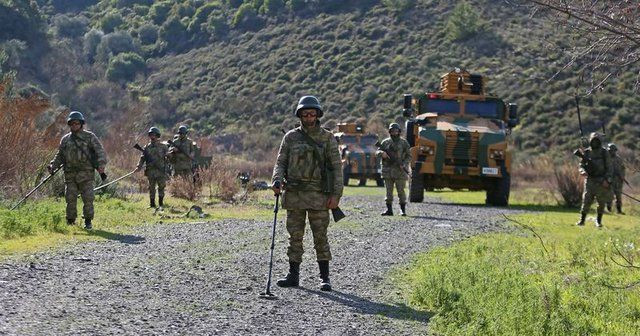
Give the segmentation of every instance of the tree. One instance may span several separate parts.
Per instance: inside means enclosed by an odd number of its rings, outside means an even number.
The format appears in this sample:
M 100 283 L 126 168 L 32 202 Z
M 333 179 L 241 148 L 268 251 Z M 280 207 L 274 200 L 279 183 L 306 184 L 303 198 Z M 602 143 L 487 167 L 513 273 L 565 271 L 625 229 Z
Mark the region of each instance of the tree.
M 172 7 L 172 1 L 160 1 L 162 2 L 157 2 L 152 5 L 149 12 L 150 17 L 155 24 L 160 25 L 165 22 Z
M 403 12 L 409 9 L 415 5 L 415 0 L 382 0 L 382 4 L 391 9 L 399 12 Z
M 586 76 L 591 76 L 592 82 L 589 92 L 600 87 L 611 78 L 626 71 L 640 61 L 640 7 L 636 1 L 616 0 L 570 1 L 560 0 L 522 0 L 518 4 L 531 6 L 536 13 L 572 31 L 578 38 L 568 41 L 571 47 L 568 51 L 570 59 L 565 65 L 563 69 L 576 65 L 581 73 Z M 635 86 L 640 89 L 640 72 Z
M 179 52 L 188 43 L 187 30 L 181 21 L 175 16 L 171 16 L 162 26 L 159 32 L 159 36 L 162 41 L 166 42 L 166 47 L 170 50 Z
M 267 15 L 274 16 L 278 14 L 285 6 L 284 0 L 264 0 L 264 1 L 260 9 L 260 12 L 265 14 Z
M 88 19 L 82 16 L 74 16 L 63 14 L 64 15 L 59 15 L 54 18 L 54 24 L 56 35 L 61 38 L 65 37 L 72 38 L 76 38 L 84 35 L 87 30 L 88 23 L 89 23 Z
M 96 60 L 106 63 L 112 57 L 125 52 L 131 52 L 135 51 L 135 47 L 133 39 L 128 32 L 121 31 L 105 35 L 102 38 L 96 49 Z
M 112 12 L 107 13 L 100 21 L 100 25 L 102 29 L 105 33 L 109 33 L 114 32 L 117 27 L 121 25 L 124 21 L 120 13 L 112 11 Z
M 468 39 L 482 32 L 486 29 L 486 23 L 481 18 L 479 12 L 475 9 L 466 1 L 462 1 L 457 4 L 452 13 L 446 25 L 446 33 L 448 38 L 452 41 L 459 41 Z
M 97 48 L 101 41 L 104 34 L 102 31 L 96 29 L 92 29 L 84 35 L 83 47 L 83 51 L 89 62 L 93 63 L 97 52 Z
M 156 43 L 158 36 L 159 27 L 153 24 L 143 24 L 138 30 L 138 34 L 140 41 L 143 45 L 147 45 Z
M 239 7 L 234 16 L 232 22 L 233 27 L 248 29 L 254 29 L 259 28 L 261 24 L 261 20 L 258 16 L 256 11 L 252 4 L 246 3 Z
M 112 58 L 106 72 L 106 76 L 109 81 L 120 82 L 125 82 L 132 81 L 138 73 L 146 71 L 146 63 L 142 57 L 135 53 L 126 52 L 128 53 L 122 53 Z

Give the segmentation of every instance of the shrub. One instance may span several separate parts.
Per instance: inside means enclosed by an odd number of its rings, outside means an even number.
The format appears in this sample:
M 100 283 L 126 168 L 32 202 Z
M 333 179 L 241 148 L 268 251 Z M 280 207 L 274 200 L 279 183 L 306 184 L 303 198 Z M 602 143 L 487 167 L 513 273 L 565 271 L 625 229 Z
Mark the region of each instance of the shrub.
M 415 0 L 382 0 L 382 4 L 391 9 L 400 12 L 406 11 L 415 5 Z
M 119 12 L 108 12 L 100 21 L 100 26 L 104 32 L 109 33 L 113 32 L 119 26 L 125 22 Z
M 121 8 L 129 8 L 134 6 L 137 5 L 149 6 L 153 5 L 154 0 L 117 0 L 116 3 L 116 7 Z
M 563 200 L 565 206 L 575 208 L 581 205 L 583 189 L 583 179 L 579 173 L 577 167 L 567 164 L 565 164 L 554 170 L 557 189 Z
M 166 42 L 166 45 L 169 50 L 180 51 L 183 46 L 188 42 L 187 36 L 187 32 L 186 28 L 180 20 L 175 16 L 171 16 L 162 26 L 159 31 L 159 36 L 162 41 Z
M 254 29 L 260 26 L 258 17 L 256 11 L 252 5 L 247 2 L 239 7 L 234 16 L 232 22 L 232 26 L 234 27 L 248 29 Z
M 144 71 L 146 67 L 144 59 L 135 53 L 128 52 L 119 54 L 110 60 L 106 73 L 107 79 L 111 81 L 124 82 L 133 80 L 137 74 Z
M 149 11 L 149 15 L 152 20 L 155 24 L 159 25 L 165 22 L 171 9 L 172 5 L 172 1 L 164 1 L 160 2 L 157 2 L 152 5 Z
M 450 17 L 446 25 L 446 33 L 449 40 L 454 41 L 465 40 L 470 38 L 479 33 L 483 32 L 486 28 L 486 23 L 481 18 L 478 10 L 473 8 L 467 1 L 462 1 L 456 5 L 452 12 Z
M 135 51 L 134 40 L 128 32 L 121 31 L 104 35 L 101 40 L 96 49 L 96 60 L 103 62 L 107 62 L 110 58 L 124 52 L 131 52 Z
M 284 0 L 264 0 L 264 2 L 260 8 L 260 12 L 269 15 L 274 16 L 285 7 Z
M 156 43 L 156 42 L 158 38 L 159 27 L 153 24 L 145 24 L 140 27 L 138 31 L 138 35 L 141 43 L 145 45 L 152 44 Z
M 306 1 L 304 0 L 288 0 L 287 3 L 287 7 L 291 10 L 295 12 L 303 10 L 306 6 Z
M 55 32 L 58 37 L 76 38 L 84 35 L 87 29 L 88 23 L 88 19 L 82 16 L 59 15 L 54 18 L 54 22 Z
M 91 64 L 94 60 L 95 56 L 96 56 L 97 48 L 101 41 L 104 34 L 102 31 L 96 29 L 92 29 L 84 35 L 83 48 L 83 52 Z

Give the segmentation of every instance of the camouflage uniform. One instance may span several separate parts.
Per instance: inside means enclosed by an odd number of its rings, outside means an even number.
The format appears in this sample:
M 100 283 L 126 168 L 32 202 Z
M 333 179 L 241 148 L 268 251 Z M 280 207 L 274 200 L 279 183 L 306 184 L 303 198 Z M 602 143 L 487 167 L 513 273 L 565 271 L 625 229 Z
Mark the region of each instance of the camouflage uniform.
M 624 163 L 622 159 L 617 153 L 617 149 L 614 144 L 609 144 L 609 152 L 611 159 L 611 163 L 613 170 L 613 175 L 611 187 L 614 198 L 615 196 L 617 212 L 622 214 L 622 192 L 625 176 L 625 168 Z M 611 210 L 612 200 L 613 202 L 613 197 L 612 198 L 607 206 L 609 210 Z
M 592 133 L 589 142 L 591 147 L 584 150 L 583 158 L 580 163 L 580 173 L 586 176 L 584 184 L 584 188 L 581 212 L 581 220 L 576 224 L 584 226 L 584 220 L 588 211 L 595 198 L 598 202 L 597 213 L 597 221 L 596 225 L 600 227 L 602 224 L 602 217 L 605 206 L 611 199 L 611 187 L 602 185 L 606 181 L 611 184 L 613 175 L 613 167 L 611 158 L 607 150 L 601 146 L 601 141 L 597 133 Z
M 277 158 L 272 181 L 284 181 L 285 189 L 282 195 L 282 207 L 287 210 L 286 226 L 290 236 L 290 244 L 287 253 L 290 261 L 301 263 L 303 251 L 302 241 L 304 234 L 306 218 L 308 216 L 311 229 L 313 234 L 317 260 L 331 260 L 331 254 L 327 237 L 327 230 L 329 223 L 329 213 L 326 206 L 329 195 L 324 193 L 321 178 L 321 163 L 316 161 L 313 149 L 307 142 L 301 132 L 302 130 L 318 143 L 322 145 L 320 152 L 327 165 L 332 167 L 335 174 L 334 179 L 333 196 L 341 197 L 343 188 L 341 161 L 336 141 L 331 132 L 327 131 L 320 127 L 306 128 L 302 126 L 288 132 L 283 138 Z
M 169 157 L 174 169 L 174 175 L 186 177 L 192 176 L 193 172 L 192 167 L 193 167 L 196 151 L 196 145 L 193 140 L 185 136 L 185 137 L 174 140 L 172 145 L 169 148 Z
M 137 166 L 140 170 L 146 162 L 145 173 L 148 179 L 149 185 L 150 203 L 152 207 L 155 207 L 155 201 L 156 185 L 158 190 L 159 205 L 163 207 L 164 191 L 166 185 L 167 175 L 166 171 L 167 165 L 166 159 L 168 152 L 168 145 L 159 141 L 154 142 L 149 142 L 143 149 L 147 154 L 149 162 L 146 161 L 144 153 L 140 158 Z
M 408 175 L 403 168 L 408 169 L 411 159 L 410 150 L 410 146 L 404 138 L 399 136 L 395 137 L 390 137 L 383 140 L 380 145 L 380 149 L 375 154 L 381 158 L 383 150 L 394 154 L 398 161 L 401 162 L 402 167 L 398 165 L 389 158 L 382 158 L 382 176 L 385 182 L 386 190 L 386 194 L 385 201 L 387 205 L 387 212 L 382 214 L 392 215 L 393 190 L 395 185 L 397 192 L 403 215 L 405 214 L 406 197 L 405 188 L 408 179 Z
M 63 165 L 65 184 L 66 216 L 68 223 L 74 222 L 77 217 L 77 202 L 78 194 L 81 195 L 83 202 L 83 213 L 85 220 L 91 221 L 94 216 L 94 209 L 93 205 L 94 197 L 94 169 L 106 167 L 107 161 L 106 154 L 102 145 L 97 137 L 94 133 L 82 129 L 76 133 L 69 133 L 62 137 L 58 151 L 50 164 L 54 169 Z M 94 162 L 97 163 L 98 167 L 94 167 Z

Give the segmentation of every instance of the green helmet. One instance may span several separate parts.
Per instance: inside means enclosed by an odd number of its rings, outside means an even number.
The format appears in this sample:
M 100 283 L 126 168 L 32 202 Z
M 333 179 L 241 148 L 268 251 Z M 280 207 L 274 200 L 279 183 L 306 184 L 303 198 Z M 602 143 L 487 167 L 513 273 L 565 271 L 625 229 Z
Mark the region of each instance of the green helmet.
M 388 130 L 390 131 L 394 129 L 397 129 L 398 131 L 402 131 L 400 125 L 396 123 L 391 123 L 389 126 Z
M 595 141 L 597 141 L 601 144 L 600 145 L 602 144 L 601 136 L 600 134 L 596 132 L 592 132 L 590 135 L 589 140 L 589 144 L 590 144 Z
M 181 125 L 178 130 L 178 134 L 187 134 L 188 132 L 188 127 L 185 125 Z
M 72 111 L 69 115 L 67 119 L 67 124 L 68 124 L 72 121 L 76 120 L 81 122 L 82 125 L 83 123 L 84 125 L 85 121 L 84 117 L 82 113 L 77 111 Z
M 617 151 L 617 146 L 613 143 L 609 143 L 608 146 L 608 150 L 613 151 Z
M 148 134 L 154 134 L 159 137 L 160 137 L 161 134 L 159 129 L 156 127 L 151 127 L 148 132 Z
M 323 116 L 323 111 L 318 99 L 314 96 L 302 96 L 304 97 L 300 98 L 299 102 L 295 111 L 295 113 L 296 117 L 300 117 L 299 112 L 300 110 L 305 109 L 313 109 L 317 110 L 317 117 L 320 118 Z

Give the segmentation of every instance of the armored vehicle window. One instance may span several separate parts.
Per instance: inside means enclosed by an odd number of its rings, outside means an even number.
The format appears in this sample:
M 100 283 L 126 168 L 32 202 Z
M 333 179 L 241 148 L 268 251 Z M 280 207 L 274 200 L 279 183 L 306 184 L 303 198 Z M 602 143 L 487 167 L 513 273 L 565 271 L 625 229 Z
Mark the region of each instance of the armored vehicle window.
M 427 113 L 450 114 L 458 114 L 460 109 L 459 103 L 455 100 L 433 99 L 426 99 L 424 106 L 420 106 L 421 113 Z
M 372 145 L 376 143 L 378 139 L 377 136 L 362 136 L 360 140 L 360 144 L 364 146 L 368 145 Z
M 501 119 L 503 111 L 503 105 L 501 102 L 493 100 L 489 100 L 485 101 L 465 101 L 465 115 L 474 115 L 485 118 L 490 118 Z
M 353 144 L 357 143 L 357 140 L 355 136 L 352 136 L 344 135 L 340 138 L 340 142 L 343 144 Z

